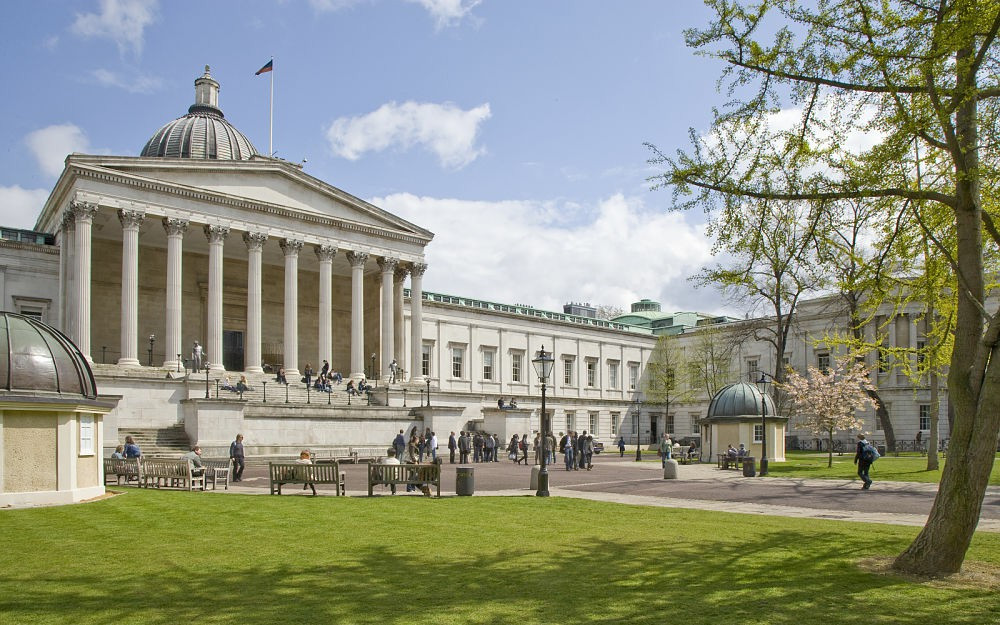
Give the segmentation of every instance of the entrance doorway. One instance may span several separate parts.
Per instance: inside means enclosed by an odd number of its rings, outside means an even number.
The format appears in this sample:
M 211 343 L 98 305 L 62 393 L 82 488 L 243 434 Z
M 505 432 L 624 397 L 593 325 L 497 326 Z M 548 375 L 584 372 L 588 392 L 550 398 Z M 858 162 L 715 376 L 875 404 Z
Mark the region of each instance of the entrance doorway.
M 658 415 L 650 415 L 650 438 L 649 443 L 653 444 L 658 442 L 658 432 L 657 427 Z
M 244 356 L 244 333 L 240 331 L 223 330 L 223 365 L 227 371 L 242 371 L 245 369 Z

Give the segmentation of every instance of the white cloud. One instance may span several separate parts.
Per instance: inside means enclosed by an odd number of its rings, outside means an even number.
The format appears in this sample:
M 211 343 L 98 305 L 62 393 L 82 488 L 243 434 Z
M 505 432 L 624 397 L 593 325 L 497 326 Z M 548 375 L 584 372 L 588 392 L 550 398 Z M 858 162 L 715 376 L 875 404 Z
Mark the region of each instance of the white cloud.
M 25 141 L 38 163 L 39 167 L 44 174 L 53 177 L 59 176 L 63 169 L 65 159 L 72 152 L 87 152 L 89 148 L 89 142 L 83 131 L 72 123 L 65 124 L 53 125 L 31 132 L 26 136 Z
M 710 240 L 705 237 L 701 228 L 686 223 L 684 214 L 648 209 L 640 198 L 616 194 L 589 207 L 559 202 L 517 201 L 494 202 L 431 198 L 402 193 L 373 199 L 373 203 L 436 233 L 427 253 L 429 267 L 424 284 L 427 290 L 511 304 L 529 304 L 543 309 L 561 311 L 564 303 L 575 301 L 617 305 L 627 309 L 630 303 L 645 297 L 661 300 L 664 310 L 691 309 L 694 288 L 686 279 L 711 260 Z
M 370 113 L 356 117 L 335 119 L 326 131 L 327 138 L 334 153 L 350 160 L 356 160 L 369 151 L 380 151 L 393 147 L 404 150 L 417 145 L 436 154 L 443 167 L 460 168 L 470 163 L 484 152 L 484 148 L 475 146 L 480 124 L 491 116 L 489 103 L 465 111 L 452 104 L 420 103 L 409 101 L 401 104 L 391 102 Z
M 435 20 L 436 28 L 439 29 L 459 24 L 482 0 L 408 0 L 419 4 L 430 13 Z
M 115 72 L 103 68 L 92 71 L 92 75 L 97 82 L 102 85 L 119 88 L 131 93 L 139 93 L 146 94 L 155 92 L 160 90 L 163 84 L 161 79 L 156 77 L 140 74 L 127 78 Z
M 33 228 L 49 193 L 46 189 L 24 189 L 16 185 L 9 187 L 0 186 L 0 223 L 15 228 L 29 229 Z
M 79 14 L 71 28 L 74 33 L 84 37 L 94 37 L 110 39 L 118 45 L 120 53 L 124 54 L 128 48 L 137 56 L 141 55 L 144 44 L 144 30 L 157 19 L 158 7 L 158 0 L 101 0 L 100 4 L 101 10 L 100 14 L 91 13 Z
M 361 3 L 364 0 L 309 0 L 309 3 L 313 8 L 316 11 L 324 12 L 335 11 L 351 7 Z

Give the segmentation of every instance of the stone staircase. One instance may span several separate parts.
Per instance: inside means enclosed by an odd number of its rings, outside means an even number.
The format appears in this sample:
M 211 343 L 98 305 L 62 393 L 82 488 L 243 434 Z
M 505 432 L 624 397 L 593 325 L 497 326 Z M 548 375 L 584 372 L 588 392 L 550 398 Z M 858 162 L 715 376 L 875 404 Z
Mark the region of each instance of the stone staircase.
M 119 430 L 119 444 L 123 444 L 127 435 L 131 435 L 139 446 L 144 456 L 177 456 L 190 450 L 190 443 L 183 424 L 178 424 L 170 427 L 155 429 L 143 429 Z
M 241 375 L 246 375 L 250 390 L 242 394 L 242 399 L 253 403 L 264 402 L 266 389 L 266 403 L 285 403 L 287 397 L 288 403 L 299 404 L 307 404 L 319 406 L 327 405 L 341 407 L 357 405 L 368 406 L 368 397 L 356 395 L 349 397 L 346 391 L 347 381 L 332 387 L 332 392 L 328 393 L 311 388 L 307 389 L 305 384 L 300 381 L 301 376 L 285 385 L 276 382 L 274 373 L 254 373 L 230 372 L 221 376 L 209 374 L 209 393 L 212 398 L 240 398 L 240 393 L 222 390 L 226 374 L 234 388 Z M 376 386 L 371 395 L 371 405 L 385 405 L 385 386 Z M 205 375 L 202 373 L 189 376 L 193 388 L 204 385 Z M 390 393 L 400 393 L 402 387 L 393 384 L 390 388 Z

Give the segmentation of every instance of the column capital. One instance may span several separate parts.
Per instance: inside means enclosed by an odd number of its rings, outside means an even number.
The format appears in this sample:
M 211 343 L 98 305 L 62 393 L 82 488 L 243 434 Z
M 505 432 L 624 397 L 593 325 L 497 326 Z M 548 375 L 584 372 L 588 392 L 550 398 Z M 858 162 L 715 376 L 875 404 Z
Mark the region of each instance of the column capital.
M 267 233 L 257 232 L 244 232 L 242 238 L 248 250 L 261 250 L 268 238 Z
M 75 215 L 71 209 L 66 209 L 63 214 L 61 222 L 61 228 L 66 232 L 70 232 L 75 231 Z
M 412 276 L 417 277 L 422 277 L 426 271 L 428 267 L 427 263 L 411 263 L 410 268 L 410 272 Z
M 363 267 L 369 258 L 368 254 L 363 252 L 349 251 L 344 255 L 352 267 Z
M 408 275 L 410 270 L 409 267 L 400 263 L 397 267 L 394 273 L 394 277 L 397 282 L 403 282 Z
M 98 211 L 98 206 L 95 202 L 78 201 L 74 200 L 70 204 L 69 210 L 74 216 L 76 223 L 87 222 L 92 222 L 94 214 Z
M 212 225 L 206 225 L 204 227 L 204 232 L 206 237 L 210 243 L 223 243 L 228 236 L 230 230 L 228 226 Z
M 186 232 L 189 226 L 189 221 L 183 219 L 163 217 L 162 224 L 167 236 L 183 236 Z
M 117 214 L 123 229 L 138 229 L 141 225 L 145 218 L 145 213 L 141 211 L 130 209 L 118 209 Z
M 317 258 L 321 261 L 332 261 L 337 252 L 337 247 L 332 245 L 318 245 L 314 248 Z
M 298 255 L 304 244 L 301 240 L 287 239 L 282 239 L 279 243 L 279 245 L 286 257 Z
M 393 273 L 398 265 L 399 261 L 398 259 L 390 257 L 379 257 L 375 260 L 377 260 L 378 265 L 383 273 Z

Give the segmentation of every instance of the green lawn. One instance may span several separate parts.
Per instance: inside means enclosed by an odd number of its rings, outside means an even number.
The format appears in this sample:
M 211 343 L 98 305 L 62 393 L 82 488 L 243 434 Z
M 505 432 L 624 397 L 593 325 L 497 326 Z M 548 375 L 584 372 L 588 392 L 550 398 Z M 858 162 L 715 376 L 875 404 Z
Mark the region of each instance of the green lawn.
M 842 457 L 834 453 L 833 460 L 833 467 L 828 468 L 828 457 L 827 453 L 793 451 L 786 453 L 786 462 L 773 462 L 769 464 L 769 475 L 777 477 L 831 478 L 841 479 L 856 477 L 856 467 L 853 463 L 854 453 L 845 453 Z M 898 457 L 890 453 L 875 462 L 870 473 L 874 480 L 938 483 L 941 471 L 926 471 L 927 457 L 914 453 L 903 453 Z M 990 481 L 990 485 L 1000 485 L 1000 462 L 994 461 Z M 947 458 L 940 455 L 940 464 L 942 470 Z
M 979 624 L 996 622 L 1000 604 L 996 586 L 912 581 L 895 576 L 865 572 L 859 561 L 894 555 L 912 539 L 917 528 L 639 507 L 557 498 L 319 498 L 128 490 L 125 495 L 84 505 L 0 512 L 0 623 L 24 625 L 39 623 L 217 624 L 327 623 L 400 624 L 423 623 L 602 623 L 769 624 L 834 623 Z M 977 567 L 1000 568 L 1000 535 L 978 533 L 967 560 Z

